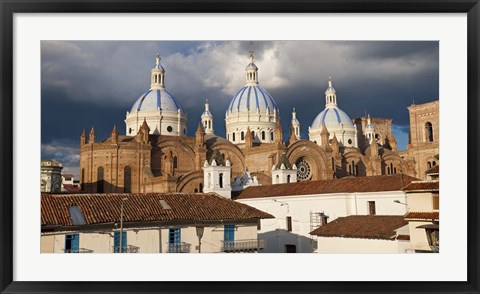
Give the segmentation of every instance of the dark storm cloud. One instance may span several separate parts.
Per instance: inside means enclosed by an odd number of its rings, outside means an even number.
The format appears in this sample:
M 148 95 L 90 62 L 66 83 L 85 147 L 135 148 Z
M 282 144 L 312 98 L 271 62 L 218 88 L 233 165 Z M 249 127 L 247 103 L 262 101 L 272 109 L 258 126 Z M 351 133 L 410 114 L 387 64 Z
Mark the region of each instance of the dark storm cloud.
M 75 42 L 55 41 L 43 41 L 42 46 L 42 147 L 57 144 L 65 150 L 77 150 L 79 143 L 79 137 L 83 128 L 88 132 L 93 124 L 99 139 L 107 138 L 115 123 L 121 134 L 125 133 L 124 118 L 136 99 L 150 87 L 150 70 L 154 64 L 155 53 L 160 52 L 162 56 L 162 64 L 166 70 L 166 86 L 178 99 L 188 113 L 190 134 L 194 133 L 204 106 L 205 97 L 209 99 L 214 116 L 216 133 L 223 136 L 225 111 L 232 97 L 244 84 L 244 69 L 248 61 L 249 42 L 198 42 L 152 42 L 81 41 Z M 366 111 L 375 117 L 393 118 L 395 135 L 400 148 L 405 148 L 408 138 L 408 112 L 406 108 L 414 99 L 417 104 L 438 99 L 439 84 L 438 71 L 438 42 L 380 42 L 260 41 L 254 43 L 255 51 L 255 61 L 259 69 L 260 85 L 268 90 L 280 108 L 283 127 L 287 136 L 292 107 L 296 107 L 297 115 L 302 125 L 302 138 L 307 138 L 308 127 L 316 116 L 325 106 L 324 94 L 329 76 L 332 76 L 339 106 L 353 118 L 363 116 Z M 42 148 L 42 158 L 48 158 L 47 148 Z M 65 160 L 76 158 L 72 155 Z

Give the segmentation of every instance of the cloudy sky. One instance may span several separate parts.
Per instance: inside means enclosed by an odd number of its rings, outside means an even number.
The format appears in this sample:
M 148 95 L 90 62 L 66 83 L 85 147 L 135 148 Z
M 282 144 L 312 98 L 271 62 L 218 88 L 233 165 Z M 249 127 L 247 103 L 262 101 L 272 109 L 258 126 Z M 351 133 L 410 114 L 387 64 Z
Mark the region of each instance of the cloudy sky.
M 188 135 L 193 135 L 204 107 L 204 100 L 208 97 L 215 120 L 215 129 L 217 134 L 224 136 L 224 121 L 226 108 L 232 97 L 244 84 L 244 69 L 248 61 L 249 41 L 144 41 L 43 41 L 41 45 L 41 83 L 42 88 L 41 143 L 42 159 L 57 159 L 65 165 L 64 171 L 78 175 L 79 157 L 79 137 L 83 129 L 90 130 L 94 125 L 99 140 L 108 137 L 115 124 L 121 134 L 125 134 L 125 115 L 139 96 L 150 87 L 150 70 L 154 65 L 157 52 L 161 54 L 162 64 L 166 71 L 165 86 L 179 101 L 187 112 L 189 117 Z M 339 107 L 353 118 L 363 116 L 365 111 L 374 117 L 393 118 L 393 131 L 400 150 L 407 148 L 409 126 L 407 106 L 414 100 L 416 104 L 437 100 L 439 93 L 439 42 L 347 41 L 254 41 L 255 62 L 259 68 L 259 84 L 269 91 L 279 107 L 283 129 L 287 131 L 293 106 L 297 111 L 297 116 L 301 124 L 302 138 L 307 138 L 308 127 L 325 106 L 324 93 L 327 86 L 328 76 L 332 77 Z

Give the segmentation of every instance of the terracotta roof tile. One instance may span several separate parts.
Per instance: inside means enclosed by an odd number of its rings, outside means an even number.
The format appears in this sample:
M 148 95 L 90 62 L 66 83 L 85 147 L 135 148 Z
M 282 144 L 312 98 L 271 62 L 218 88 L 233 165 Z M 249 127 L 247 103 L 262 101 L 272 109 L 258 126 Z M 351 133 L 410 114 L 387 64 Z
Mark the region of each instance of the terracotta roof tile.
M 409 241 L 410 239 L 410 235 L 399 235 L 395 238 L 398 240 Z
M 439 212 L 409 212 L 405 215 L 405 219 L 413 219 L 432 220 L 439 220 Z
M 351 216 L 338 218 L 327 224 L 319 227 L 309 234 L 324 237 L 362 238 L 365 239 L 378 239 L 393 240 L 396 236 L 395 230 L 408 224 L 405 220 L 403 216 L 391 216 L 369 215 L 353 215 Z
M 178 193 L 116 194 L 50 194 L 44 193 L 41 197 L 41 226 L 51 226 L 55 225 L 68 226 L 72 225 L 68 209 L 69 206 L 77 206 L 84 215 L 86 224 L 110 223 L 119 221 L 122 198 L 128 198 L 124 202 L 124 222 L 173 221 L 208 221 L 231 220 L 245 220 L 265 218 L 273 218 L 273 216 L 250 206 L 222 197 L 215 193 L 197 194 Z M 172 209 L 166 209 L 160 204 L 160 200 L 164 200 Z
M 425 172 L 425 174 L 429 175 L 434 174 L 439 174 L 439 165 L 435 165 L 437 166 L 434 166 Z
M 411 182 L 419 179 L 401 174 L 394 175 L 371 176 L 357 177 L 352 177 L 328 180 L 298 182 L 294 183 L 249 187 L 239 193 L 236 199 L 260 198 L 265 197 L 318 194 L 337 193 L 369 192 L 390 191 L 399 191 L 405 186 Z
M 428 191 L 439 191 L 439 183 L 438 179 L 433 181 L 413 181 L 402 189 L 402 190 L 407 191 L 415 191 L 419 192 Z

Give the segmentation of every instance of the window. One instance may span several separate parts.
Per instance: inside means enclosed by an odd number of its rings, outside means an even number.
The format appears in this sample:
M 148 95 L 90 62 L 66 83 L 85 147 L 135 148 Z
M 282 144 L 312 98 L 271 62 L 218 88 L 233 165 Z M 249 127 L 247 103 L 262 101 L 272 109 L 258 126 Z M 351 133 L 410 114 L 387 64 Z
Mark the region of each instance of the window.
M 347 144 L 352 144 L 352 140 L 350 139 L 349 138 L 347 142 L 349 143 Z
M 286 219 L 287 231 L 292 232 L 292 220 L 291 216 L 287 216 Z
M 132 128 L 129 128 L 129 134 L 133 133 L 132 132 Z
M 210 130 L 211 126 L 211 121 L 208 121 L 208 127 Z
M 114 253 L 126 253 L 127 251 L 127 232 L 125 231 L 122 232 L 122 238 L 120 238 L 120 233 L 119 231 L 115 231 L 114 234 Z M 120 239 L 122 239 L 121 242 L 121 246 L 120 243 Z M 121 252 L 120 250 L 121 247 Z
M 181 229 L 179 228 L 170 228 L 169 231 L 169 235 L 168 239 L 169 245 L 169 253 L 180 253 L 181 251 Z
M 211 179 L 211 175 L 212 174 L 208 173 L 207 178 L 207 188 L 210 188 Z
M 375 201 L 368 201 L 368 207 L 370 216 L 371 215 L 375 215 L 376 213 Z
M 438 210 L 439 208 L 439 196 L 438 194 L 434 194 L 433 197 L 433 208 L 434 210 Z
M 168 126 L 167 129 L 168 132 L 172 132 L 173 130 L 174 129 L 170 126 Z
M 79 253 L 79 234 L 68 234 L 66 235 L 65 236 L 65 247 L 64 252 L 67 253 Z
M 235 133 L 232 133 L 232 141 L 235 142 Z
M 296 245 L 287 244 L 286 246 L 285 244 L 286 252 L 287 253 L 296 253 Z
M 276 179 L 275 183 L 278 184 L 279 182 L 279 175 L 276 175 Z
M 263 141 L 264 139 L 265 141 L 265 131 L 262 131 L 261 136 Z
M 220 173 L 219 176 L 219 184 L 220 188 L 223 188 L 223 173 Z
M 100 166 L 97 170 L 97 193 L 103 193 L 104 191 L 104 168 Z
M 235 243 L 234 239 L 235 225 L 231 224 L 226 224 L 228 225 L 224 225 L 224 250 L 227 251 L 234 249 Z
M 199 192 L 202 193 L 203 193 L 203 185 L 201 182 L 199 185 Z
M 289 175 L 287 175 L 287 183 L 290 183 L 291 179 L 291 176 Z
M 173 159 L 173 168 L 178 168 L 177 164 L 178 164 L 177 160 L 177 156 L 174 156 Z
M 184 127 L 183 132 L 185 135 L 186 133 L 186 129 Z
M 274 141 L 274 134 L 272 131 L 270 134 L 270 140 L 273 141 Z
M 241 140 L 244 140 L 244 133 L 242 130 L 241 135 Z
M 128 166 L 127 165 L 124 169 L 124 192 L 127 193 L 131 193 L 131 168 Z
M 69 206 L 68 209 L 70 218 L 72 222 L 72 225 L 76 226 L 79 225 L 85 225 L 86 223 L 85 218 L 83 214 L 78 206 Z
M 428 142 L 432 142 L 433 140 L 433 127 L 431 123 L 429 122 L 427 122 L 426 125 L 425 124 L 427 138 L 426 138 Z
M 429 170 L 432 166 L 431 162 L 427 162 L 427 167 Z

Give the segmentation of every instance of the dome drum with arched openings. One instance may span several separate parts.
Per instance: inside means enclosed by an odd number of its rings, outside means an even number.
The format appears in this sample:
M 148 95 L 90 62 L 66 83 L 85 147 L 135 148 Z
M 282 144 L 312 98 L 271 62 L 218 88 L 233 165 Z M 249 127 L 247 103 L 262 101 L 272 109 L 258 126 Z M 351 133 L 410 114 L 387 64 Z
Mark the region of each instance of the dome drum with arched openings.
M 245 134 L 248 128 L 253 134 L 253 142 L 258 143 L 274 143 L 274 131 L 276 123 L 279 118 L 279 110 L 272 96 L 263 88 L 259 86 L 258 77 L 258 68 L 254 62 L 254 52 L 250 49 L 250 63 L 245 67 L 246 75 L 246 85 L 239 90 L 233 97 L 226 111 L 226 136 L 229 141 L 235 144 L 241 144 L 245 143 Z
M 145 120 L 150 129 L 150 134 L 181 136 L 186 135 L 187 121 L 187 116 L 178 100 L 169 92 L 165 89 L 165 71 L 160 63 L 161 57 L 157 54 L 155 67 L 151 69 L 151 82 L 150 89 L 140 96 L 133 105 L 129 113 L 127 112 L 125 121 L 126 125 L 126 134 L 133 137 L 138 131 L 144 120 Z

